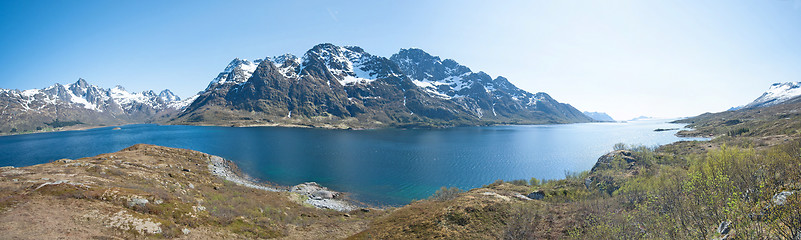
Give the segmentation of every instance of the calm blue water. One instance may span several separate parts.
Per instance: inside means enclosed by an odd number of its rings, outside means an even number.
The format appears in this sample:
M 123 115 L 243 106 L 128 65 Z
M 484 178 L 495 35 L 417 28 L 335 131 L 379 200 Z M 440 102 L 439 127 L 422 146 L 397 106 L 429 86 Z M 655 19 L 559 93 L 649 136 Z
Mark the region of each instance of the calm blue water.
M 308 181 L 315 181 L 335 190 L 349 192 L 353 198 L 370 204 L 397 205 L 428 197 L 441 186 L 454 186 L 464 189 L 474 188 L 501 179 L 507 180 L 536 178 L 543 179 L 555 179 L 564 177 L 565 171 L 581 171 L 591 169 L 598 157 L 609 151 L 618 142 L 650 146 L 670 143 L 682 139 L 674 136 L 676 131 L 654 132 L 655 128 L 674 128 L 683 126 L 655 120 L 644 120 L 626 123 L 598 123 L 554 125 L 473 127 L 441 129 L 400 130 L 396 129 L 359 131 L 264 127 L 242 128 L 186 126 L 130 125 L 114 130 L 110 127 L 89 130 L 47 133 L 0 137 L 0 166 L 28 166 L 65 158 L 73 159 L 117 151 L 137 143 L 144 143 L 197 150 L 229 159 L 237 163 L 244 172 L 254 177 L 282 185 L 293 185 Z

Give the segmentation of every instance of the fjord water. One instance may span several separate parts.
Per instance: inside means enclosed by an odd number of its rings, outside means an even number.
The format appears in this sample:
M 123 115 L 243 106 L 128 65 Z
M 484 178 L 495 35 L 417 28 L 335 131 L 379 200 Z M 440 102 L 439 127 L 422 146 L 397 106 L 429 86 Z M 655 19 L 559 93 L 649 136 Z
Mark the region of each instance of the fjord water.
M 679 128 L 683 125 L 667 123 L 663 120 L 642 120 L 625 123 L 593 123 L 558 125 L 469 127 L 441 129 L 389 129 L 360 131 L 263 127 L 241 128 L 219 127 L 139 125 L 122 126 L 118 131 L 109 127 L 89 130 L 46 133 L 0 137 L 0 166 L 26 166 L 48 162 L 63 158 L 73 159 L 117 151 L 137 143 L 143 143 L 190 149 L 220 156 L 235 162 L 243 172 L 253 177 L 281 185 L 293 185 L 308 181 L 315 181 L 334 190 L 348 192 L 352 198 L 369 204 L 384 205 L 406 204 L 412 200 L 426 198 L 442 186 L 454 186 L 463 189 L 475 188 L 498 179 L 510 180 L 535 178 L 544 179 L 555 179 L 564 177 L 566 171 L 578 171 L 589 170 L 600 156 L 610 151 L 615 143 L 651 146 L 686 140 L 675 136 L 676 131 L 652 131 L 658 128 Z

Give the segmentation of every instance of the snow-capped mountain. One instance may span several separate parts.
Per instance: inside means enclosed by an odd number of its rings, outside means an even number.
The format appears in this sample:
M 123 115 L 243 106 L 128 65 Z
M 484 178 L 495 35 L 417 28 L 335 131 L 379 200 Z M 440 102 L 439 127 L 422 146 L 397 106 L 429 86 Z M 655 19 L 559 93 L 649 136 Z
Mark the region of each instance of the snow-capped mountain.
M 476 84 L 485 91 L 489 93 L 496 90 L 505 90 L 512 94 L 515 99 L 524 99 L 528 100 L 525 104 L 535 104 L 534 94 L 523 91 L 517 88 L 502 77 L 498 77 L 493 80 L 488 75 L 483 72 L 474 73 L 467 67 L 459 64 L 455 61 L 451 59 L 442 60 L 438 57 L 430 55 L 422 50 L 414 49 L 403 49 L 398 53 L 393 55 L 390 59 L 398 65 L 400 69 L 410 77 L 416 85 L 428 92 L 436 96 L 444 98 L 460 97 L 469 94 L 468 88 L 472 87 Z
M 314 48 L 305 53 L 301 59 L 291 54 L 287 54 L 261 59 L 257 59 L 251 62 L 246 59 L 235 58 L 228 65 L 209 85 L 208 89 L 212 89 L 222 87 L 226 85 L 240 85 L 245 83 L 252 75 L 260 63 L 264 61 L 268 61 L 275 65 L 279 73 L 287 78 L 299 78 L 303 66 L 307 65 L 312 60 L 320 60 L 341 86 L 359 83 L 368 83 L 378 78 L 383 78 L 394 75 L 400 75 L 397 69 L 381 69 L 375 67 L 382 64 L 387 59 L 372 56 L 358 47 L 351 46 L 339 47 L 328 44 L 324 44 Z
M 300 57 L 288 54 L 250 61 L 237 58 L 230 62 L 190 106 L 174 120 L 180 124 L 273 124 L 334 125 L 342 127 L 374 127 L 404 125 L 432 125 L 436 126 L 508 123 L 559 123 L 592 121 L 570 105 L 557 102 L 545 93 L 533 94 L 518 88 L 502 77 L 491 78 L 488 74 L 481 72 L 476 73 L 450 59 L 442 60 L 419 49 L 403 49 L 389 58 L 371 55 L 359 47 L 328 44 L 318 44 Z
M 106 89 L 93 85 L 88 84 L 84 79 L 79 79 L 77 82 L 65 85 L 58 84 L 58 83 L 43 89 L 31 89 L 22 91 L 16 90 L 2 89 L 7 97 L 18 98 L 22 109 L 26 111 L 37 111 L 30 105 L 36 105 L 39 109 L 48 104 L 65 104 L 71 106 L 78 107 L 101 112 L 129 112 L 142 105 L 158 110 L 169 108 L 179 108 L 183 106 L 174 104 L 182 99 L 167 89 L 160 92 L 158 94 L 151 90 L 138 93 L 130 93 L 120 86 L 116 86 L 110 89 Z
M 22 91 L 14 89 L 0 89 L 0 103 L 5 103 L 0 114 L 0 120 L 3 124 L 0 130 L 5 132 L 13 130 L 21 131 L 45 128 L 49 122 L 70 121 L 91 124 L 116 124 L 146 122 L 151 121 L 153 117 L 166 112 L 174 112 L 187 106 L 189 103 L 183 101 L 176 95 L 169 90 L 164 90 L 158 93 L 151 91 L 146 91 L 139 93 L 130 93 L 120 86 L 108 89 L 88 84 L 84 79 L 80 79 L 74 83 L 63 85 L 58 83 L 43 89 L 31 89 Z M 27 122 L 21 121 L 27 118 Z
M 799 96 L 801 96 L 801 82 L 789 82 L 785 83 L 776 83 L 772 84 L 770 88 L 758 98 L 752 102 L 744 106 L 743 108 L 755 108 L 769 106 L 778 104 Z

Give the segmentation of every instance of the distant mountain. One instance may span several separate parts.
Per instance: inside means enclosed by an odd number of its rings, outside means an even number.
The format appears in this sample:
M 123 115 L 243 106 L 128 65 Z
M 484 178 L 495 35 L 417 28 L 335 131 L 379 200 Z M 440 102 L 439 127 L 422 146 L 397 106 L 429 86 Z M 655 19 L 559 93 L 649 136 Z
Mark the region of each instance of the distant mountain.
M 183 112 L 170 122 L 177 124 L 248 125 L 302 125 L 320 127 L 349 128 L 436 126 L 478 125 L 487 124 L 530 124 L 586 122 L 593 120 L 568 104 L 558 102 L 545 93 L 532 94 L 518 88 L 502 77 L 492 78 L 484 72 L 474 72 L 450 59 L 442 60 L 419 49 L 403 49 L 389 58 L 371 55 L 359 47 L 351 46 L 342 47 L 329 44 L 319 44 L 310 49 L 300 58 L 290 54 L 249 61 L 235 58 Z
M 587 116 L 591 118 L 596 121 L 607 122 L 615 122 L 615 121 L 612 117 L 607 114 L 603 112 L 592 112 L 584 111 L 583 113 Z
M 158 93 L 151 91 L 146 91 L 139 93 L 130 93 L 120 86 L 109 89 L 105 89 L 89 84 L 82 78 L 74 83 L 65 85 L 58 84 L 42 89 L 18 90 L 0 89 L 0 106 L 4 107 L 0 114 L 0 134 L 38 130 L 54 127 L 77 124 L 94 125 L 104 125 L 151 122 L 158 117 L 171 113 L 175 113 L 190 103 L 192 99 L 183 101 L 169 90 L 164 90 Z
M 785 83 L 775 83 L 771 85 L 769 89 L 758 98 L 752 102 L 744 106 L 743 108 L 756 108 L 774 105 L 781 103 L 796 97 L 801 96 L 801 82 L 789 82 Z
M 644 116 L 640 116 L 629 120 L 627 121 L 632 121 L 643 120 L 652 119 L 652 117 Z
M 797 128 L 799 122 L 801 122 L 801 112 L 797 111 L 801 108 L 801 97 L 793 97 L 782 101 L 774 101 L 770 104 L 753 107 L 746 107 L 738 109 L 715 113 L 706 113 L 693 117 L 674 121 L 678 123 L 688 123 L 693 130 L 679 132 L 679 135 L 692 136 L 702 136 L 706 137 L 723 135 L 734 136 L 784 135 L 792 132 L 788 132 L 788 128 Z M 764 97 L 769 94 L 763 94 Z

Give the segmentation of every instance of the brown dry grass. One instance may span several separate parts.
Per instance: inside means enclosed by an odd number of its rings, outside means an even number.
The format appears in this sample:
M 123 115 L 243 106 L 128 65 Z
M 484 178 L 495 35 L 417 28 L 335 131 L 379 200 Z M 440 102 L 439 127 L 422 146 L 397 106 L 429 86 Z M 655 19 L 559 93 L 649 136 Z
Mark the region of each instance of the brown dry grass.
M 235 238 L 249 239 L 258 238 L 318 239 L 343 238 L 366 229 L 368 221 L 384 214 L 380 209 L 367 212 L 355 211 L 348 214 L 330 210 L 322 210 L 298 204 L 295 196 L 287 192 L 270 192 L 244 187 L 219 179 L 208 171 L 209 155 L 194 151 L 139 144 L 120 151 L 76 160 L 61 160 L 50 163 L 21 168 L 0 168 L 0 228 L 6 237 L 14 239 L 95 238 L 138 238 L 142 237 L 202 239 Z M 150 234 L 109 226 L 110 216 L 121 211 L 133 217 L 160 224 L 162 233 Z M 128 204 L 131 198 L 147 199 L 148 203 L 140 205 Z M 182 229 L 188 229 L 190 234 L 183 234 Z

